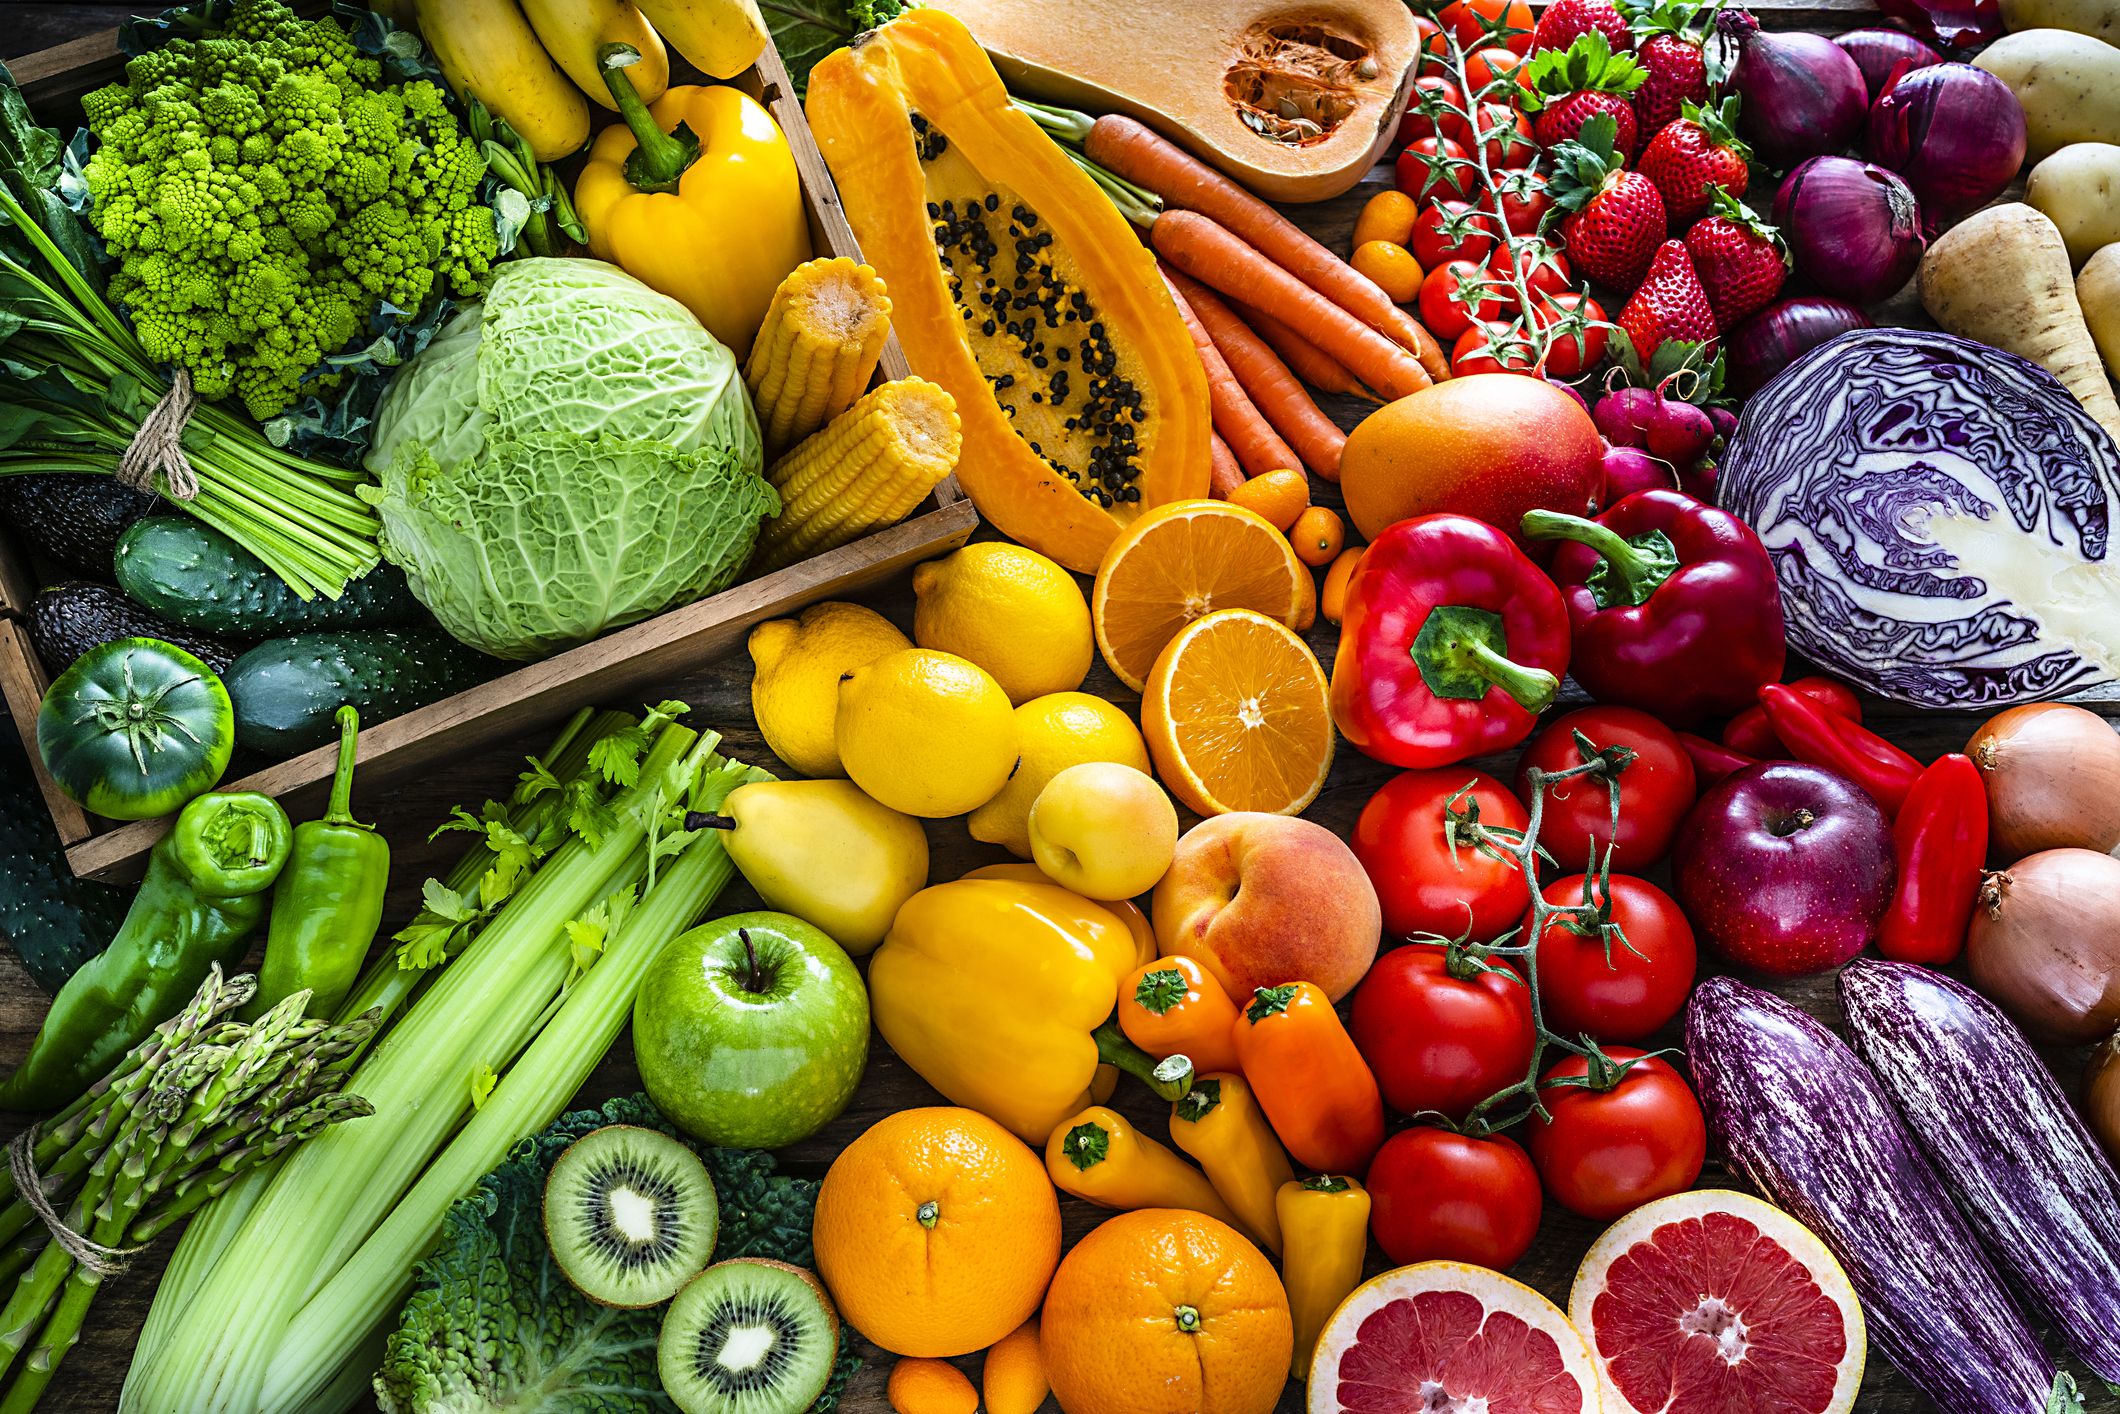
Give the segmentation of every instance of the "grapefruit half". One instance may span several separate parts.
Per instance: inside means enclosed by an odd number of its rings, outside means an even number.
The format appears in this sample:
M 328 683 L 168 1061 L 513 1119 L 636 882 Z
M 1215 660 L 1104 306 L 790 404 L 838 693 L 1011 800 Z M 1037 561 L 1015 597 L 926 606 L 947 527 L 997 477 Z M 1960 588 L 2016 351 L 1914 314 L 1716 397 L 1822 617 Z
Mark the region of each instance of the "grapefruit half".
M 1434 1261 L 1402 1267 L 1377 1276 L 1354 1291 L 1335 1311 L 1320 1335 L 1307 1388 L 1308 1414 L 1473 1414 L 1601 1414 L 1597 1378 L 1587 1346 L 1562 1312 L 1533 1289 L 1490 1270 L 1458 1262 Z
M 1588 1342 L 1603 1382 L 1605 1414 L 1844 1414 L 1853 1409 L 1867 1356 L 1864 1322 L 1856 1294 L 1835 1258 L 1811 1232 L 1779 1209 L 1748 1195 L 1721 1189 L 1682 1193 L 1647 1204 L 1619 1220 L 1593 1246 L 1579 1268 L 1569 1301 L 1572 1321 Z

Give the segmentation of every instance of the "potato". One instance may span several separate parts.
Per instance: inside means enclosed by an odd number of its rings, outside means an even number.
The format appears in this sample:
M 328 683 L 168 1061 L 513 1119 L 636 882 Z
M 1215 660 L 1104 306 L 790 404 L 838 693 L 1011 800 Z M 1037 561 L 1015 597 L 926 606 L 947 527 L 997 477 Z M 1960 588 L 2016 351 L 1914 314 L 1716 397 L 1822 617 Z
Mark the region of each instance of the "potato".
M 1974 62 L 2003 80 L 2025 108 L 2029 157 L 2037 162 L 2066 144 L 2081 142 L 2120 143 L 2120 49 L 2084 34 L 2062 29 L 2033 29 L 2007 35 L 1978 55 Z
M 2108 373 L 2115 378 L 2120 378 L 2120 243 L 2106 245 L 2093 255 L 2077 277 L 2077 294 L 2088 326 Z
M 2043 28 L 2072 31 L 2093 36 L 2109 43 L 2120 44 L 2120 0 L 2001 0 L 2001 12 L 2005 26 L 2012 32 Z
M 2061 148 L 2033 167 L 2028 179 L 2025 200 L 2052 220 L 2063 235 L 2072 267 L 2079 269 L 2100 247 L 2120 241 L 2120 145 L 2105 143 L 2075 143 Z

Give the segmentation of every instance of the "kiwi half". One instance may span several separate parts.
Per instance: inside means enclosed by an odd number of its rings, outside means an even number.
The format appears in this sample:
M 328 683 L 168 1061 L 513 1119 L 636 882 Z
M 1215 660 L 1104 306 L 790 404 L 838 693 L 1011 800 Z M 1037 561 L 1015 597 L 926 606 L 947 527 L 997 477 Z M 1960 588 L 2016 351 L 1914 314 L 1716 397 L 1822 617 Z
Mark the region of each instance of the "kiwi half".
M 659 1131 L 615 1124 L 585 1134 L 563 1152 L 550 1171 L 544 1193 L 544 1225 L 551 1254 L 569 1281 L 591 1300 L 612 1307 L 642 1308 L 670 1298 L 711 1259 L 718 1232 L 718 1202 L 713 1183 L 701 1159 L 685 1144 Z
M 838 1319 L 824 1288 L 810 1272 L 780 1262 L 749 1258 L 726 1261 L 708 1268 L 680 1292 L 667 1310 L 658 1340 L 658 1367 L 665 1391 L 685 1414 L 801 1414 L 812 1406 L 829 1383 L 837 1351 Z

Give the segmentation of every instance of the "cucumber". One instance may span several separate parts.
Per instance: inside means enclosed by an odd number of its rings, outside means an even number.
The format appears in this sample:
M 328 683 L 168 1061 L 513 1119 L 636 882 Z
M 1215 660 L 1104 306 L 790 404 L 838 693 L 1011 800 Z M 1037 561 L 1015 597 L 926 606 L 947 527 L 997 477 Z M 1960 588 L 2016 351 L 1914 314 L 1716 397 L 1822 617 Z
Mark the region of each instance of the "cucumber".
M 0 723 L 0 932 L 39 988 L 55 994 L 77 968 L 110 946 L 131 903 L 131 893 L 77 877 L 70 866 L 36 782 L 31 763 L 12 724 Z
M 333 717 L 340 704 L 358 708 L 364 727 L 413 710 L 482 682 L 505 665 L 462 646 L 436 629 L 381 630 L 329 630 L 270 639 L 243 653 L 223 679 L 234 705 L 238 744 L 282 759 L 338 739 Z
M 184 627 L 225 637 L 256 639 L 331 628 L 388 628 L 422 621 L 425 612 L 411 593 L 402 570 L 384 563 L 347 586 L 338 598 L 301 599 L 257 558 L 214 528 L 188 516 L 150 516 L 131 525 L 119 539 L 114 559 L 115 578 L 129 596 L 159 616 Z

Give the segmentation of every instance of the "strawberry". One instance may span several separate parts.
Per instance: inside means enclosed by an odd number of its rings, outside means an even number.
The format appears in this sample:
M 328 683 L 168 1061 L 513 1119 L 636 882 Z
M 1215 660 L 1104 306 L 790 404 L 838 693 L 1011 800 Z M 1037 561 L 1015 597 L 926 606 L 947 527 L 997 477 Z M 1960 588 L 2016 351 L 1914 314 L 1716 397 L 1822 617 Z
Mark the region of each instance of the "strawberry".
M 1715 213 L 1691 227 L 1683 242 L 1719 327 L 1727 330 L 1771 302 L 1780 291 L 1789 271 L 1789 258 L 1777 232 L 1720 185 L 1711 191 Z
M 1571 262 L 1582 273 L 1599 283 L 1625 291 L 1639 282 L 1666 230 L 1666 216 L 1657 188 L 1641 173 L 1625 170 L 1615 150 L 1616 122 L 1612 114 L 1599 114 L 1584 124 L 1579 138 L 1561 143 L 1553 152 L 1554 169 L 1547 186 L 1563 216 L 1559 230 Z
M 1615 123 L 1614 149 L 1623 159 L 1633 152 L 1638 128 L 1627 96 L 1642 83 L 1645 76 L 1629 55 L 1615 53 L 1603 31 L 1592 29 L 1576 37 L 1565 50 L 1549 50 L 1532 55 L 1519 69 L 1526 92 L 1520 97 L 1519 108 L 1533 116 L 1533 140 L 1548 152 L 1576 137 L 1591 118 L 1608 114 Z
M 1705 7 L 1691 0 L 1621 0 L 1637 40 L 1635 56 L 1646 77 L 1632 97 L 1638 130 L 1646 139 L 1680 116 L 1685 102 L 1707 105 L 1710 98 L 1710 81 L 1722 76 L 1711 72 L 1705 44 L 1711 32 L 1713 6 Z
M 1657 247 L 1645 277 L 1622 309 L 1618 322 L 1641 361 L 1647 365 L 1666 340 L 1680 340 L 1712 345 L 1718 333 L 1714 315 L 1684 243 L 1669 239 Z
M 1704 108 L 1688 100 L 1682 105 L 1681 116 L 1653 133 L 1640 157 L 1637 168 L 1657 186 L 1673 227 L 1687 227 L 1707 213 L 1710 206 L 1710 188 L 1718 186 L 1729 192 L 1742 192 L 1748 187 L 1750 150 L 1733 133 L 1738 100 L 1730 96 L 1718 107 Z
M 1628 23 L 1611 0 L 1552 0 L 1541 16 L 1533 32 L 1530 53 L 1550 50 L 1567 50 L 1580 35 L 1593 31 L 1602 33 L 1614 51 L 1629 51 L 1635 43 Z

